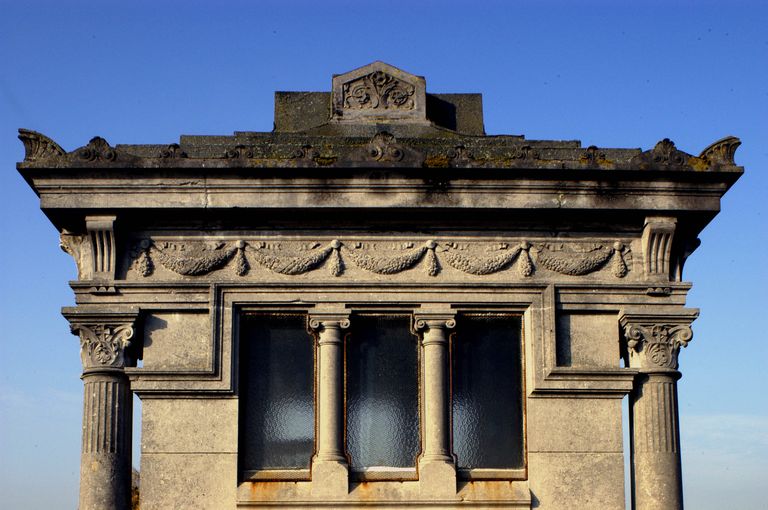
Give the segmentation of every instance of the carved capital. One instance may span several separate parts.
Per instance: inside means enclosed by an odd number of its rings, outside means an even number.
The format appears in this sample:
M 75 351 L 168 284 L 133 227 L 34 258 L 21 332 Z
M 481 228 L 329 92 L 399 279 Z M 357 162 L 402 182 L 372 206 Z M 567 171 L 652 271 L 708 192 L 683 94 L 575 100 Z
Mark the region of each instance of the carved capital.
M 672 315 L 651 315 L 624 313 L 620 318 L 620 323 L 623 329 L 629 363 L 629 367 L 644 370 L 676 370 L 678 366 L 678 355 L 681 347 L 686 347 L 691 340 L 693 335 L 690 324 L 698 315 L 698 310 L 683 309 L 680 313 Z
M 133 360 L 130 353 L 131 340 L 134 336 L 136 320 L 139 314 L 138 309 L 133 308 L 120 311 L 100 312 L 83 311 L 77 308 L 65 308 L 62 313 L 69 321 L 72 334 L 79 335 L 81 360 L 85 371 L 109 368 L 121 369 L 132 364 Z
M 448 340 L 447 332 L 446 330 L 455 328 L 456 322 L 454 314 L 419 314 L 414 319 L 413 328 L 416 333 L 422 333 L 422 345 L 441 344 L 446 344 Z
M 348 316 L 340 314 L 312 314 L 309 320 L 309 328 L 317 333 L 318 344 L 340 344 L 342 340 L 341 337 L 341 330 L 349 328 L 350 321 Z

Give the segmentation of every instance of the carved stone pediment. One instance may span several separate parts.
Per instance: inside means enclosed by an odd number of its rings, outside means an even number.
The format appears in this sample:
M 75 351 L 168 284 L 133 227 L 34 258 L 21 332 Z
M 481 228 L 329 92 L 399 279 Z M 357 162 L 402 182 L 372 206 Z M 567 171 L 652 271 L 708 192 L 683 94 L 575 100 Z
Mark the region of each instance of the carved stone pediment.
M 383 62 L 378 61 L 343 74 L 334 76 L 332 82 L 333 98 L 332 119 L 337 121 L 380 122 L 402 120 L 427 123 L 426 114 L 426 83 L 423 77 L 410 74 Z

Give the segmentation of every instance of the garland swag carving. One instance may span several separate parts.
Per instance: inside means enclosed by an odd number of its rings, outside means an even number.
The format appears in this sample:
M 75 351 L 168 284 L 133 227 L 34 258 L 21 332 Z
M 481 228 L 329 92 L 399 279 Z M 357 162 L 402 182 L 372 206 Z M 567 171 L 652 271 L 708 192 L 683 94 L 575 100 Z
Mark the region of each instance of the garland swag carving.
M 426 241 L 419 245 L 414 243 L 360 242 L 342 242 L 335 239 L 327 243 L 275 242 L 254 242 L 156 241 L 144 239 L 134 245 L 132 252 L 132 269 L 145 278 L 152 275 L 158 263 L 167 270 L 183 276 L 200 276 L 231 266 L 236 275 L 245 276 L 255 264 L 276 273 L 286 275 L 301 275 L 324 267 L 330 275 L 338 277 L 345 273 L 345 261 L 374 274 L 391 275 L 420 267 L 427 276 L 437 276 L 442 270 L 441 262 L 454 269 L 470 275 L 481 276 L 497 273 L 515 266 L 519 276 L 531 277 L 538 268 L 572 276 L 581 276 L 598 271 L 611 262 L 611 274 L 617 278 L 624 278 L 630 270 L 625 258 L 632 252 L 622 243 L 616 242 L 609 246 L 597 243 L 532 243 L 525 241 L 514 243 L 466 243 Z

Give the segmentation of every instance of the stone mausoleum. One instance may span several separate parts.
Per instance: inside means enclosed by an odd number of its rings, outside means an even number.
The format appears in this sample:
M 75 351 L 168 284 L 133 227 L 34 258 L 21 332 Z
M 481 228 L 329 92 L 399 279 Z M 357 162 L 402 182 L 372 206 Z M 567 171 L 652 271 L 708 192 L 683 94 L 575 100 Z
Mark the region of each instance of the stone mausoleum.
M 690 285 L 682 280 L 683 262 L 698 247 L 697 235 L 718 212 L 721 197 L 744 171 L 733 162 L 739 139 L 726 137 L 693 156 L 666 138 L 649 150 L 584 147 L 577 141 L 552 141 L 485 135 L 480 94 L 427 94 L 425 79 L 379 62 L 333 77 L 331 92 L 277 92 L 273 131 L 185 137 L 170 145 L 111 145 L 100 136 L 70 153 L 37 131 L 19 130 L 27 154 L 17 168 L 40 197 L 42 209 L 61 234 L 61 245 L 77 263 L 78 279 L 70 283 L 78 305 L 62 311 L 80 340 L 84 389 L 80 509 L 126 509 L 130 506 L 132 393 L 141 397 L 141 509 L 321 508 L 430 508 L 625 509 L 625 455 L 630 456 L 632 509 L 682 509 L 677 395 L 678 354 L 690 341 L 697 310 L 684 306 Z M 629 396 L 630 446 L 622 443 L 622 398 Z

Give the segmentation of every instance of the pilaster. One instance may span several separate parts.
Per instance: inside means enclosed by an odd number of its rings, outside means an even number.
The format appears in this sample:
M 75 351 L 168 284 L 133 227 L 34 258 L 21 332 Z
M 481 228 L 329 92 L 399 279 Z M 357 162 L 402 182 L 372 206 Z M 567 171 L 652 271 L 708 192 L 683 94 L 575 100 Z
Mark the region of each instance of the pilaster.
M 350 326 L 348 315 L 338 314 L 311 314 L 309 323 L 310 328 L 316 332 L 317 344 L 318 381 L 317 398 L 317 451 L 312 463 L 312 492 L 314 496 L 331 498 L 345 496 L 348 492 L 348 463 L 344 451 L 343 439 L 344 435 L 343 348 L 342 331 Z
M 456 469 L 450 449 L 450 394 L 449 381 L 448 330 L 455 328 L 455 319 L 453 314 L 437 314 L 420 314 L 415 317 L 414 329 L 421 333 L 423 352 L 423 435 L 424 441 L 423 452 L 418 462 L 420 491 L 423 497 L 453 497 L 456 493 Z
M 619 319 L 624 332 L 630 368 L 636 369 L 640 372 L 630 397 L 630 412 L 632 472 L 632 500 L 634 510 L 656 510 L 683 509 L 683 502 L 676 380 L 682 375 L 677 371 L 679 349 L 687 345 L 692 338 L 691 322 L 698 316 L 698 310 L 680 309 L 662 314 L 624 312 Z
M 78 335 L 80 339 L 84 389 L 83 428 L 81 456 L 79 510 L 126 510 L 130 508 L 131 470 L 132 399 L 129 381 L 124 371 L 125 366 L 132 364 L 130 348 L 139 311 L 135 308 L 108 312 L 86 311 L 76 308 L 65 308 L 62 313 L 69 320 L 72 333 Z

